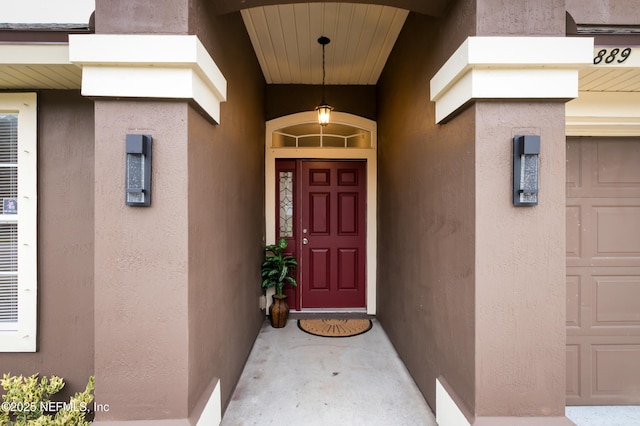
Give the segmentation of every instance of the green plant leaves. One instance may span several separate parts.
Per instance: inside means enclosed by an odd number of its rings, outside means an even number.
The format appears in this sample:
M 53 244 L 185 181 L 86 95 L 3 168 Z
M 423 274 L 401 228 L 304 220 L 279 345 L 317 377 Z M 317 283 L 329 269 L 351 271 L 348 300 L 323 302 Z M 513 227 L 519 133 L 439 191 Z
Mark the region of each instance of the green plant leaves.
M 23 426 L 86 426 L 91 423 L 84 419 L 90 408 L 90 404 L 93 400 L 94 378 L 90 377 L 89 381 L 84 391 L 76 394 L 71 398 L 69 403 L 51 402 L 51 396 L 61 390 L 64 386 L 64 381 L 59 376 L 53 376 L 49 379 L 44 377 L 38 381 L 38 373 L 29 377 L 4 375 L 0 384 L 6 392 L 2 397 L 2 403 L 0 409 L 0 425 Z M 44 413 L 53 410 L 57 410 L 54 415 Z
M 277 294 L 282 294 L 282 288 L 287 282 L 293 286 L 298 286 L 295 278 L 291 276 L 298 264 L 296 260 L 293 256 L 283 254 L 283 250 L 287 248 L 287 243 L 284 238 L 280 238 L 277 244 L 265 246 L 265 257 L 262 263 L 261 277 L 262 279 L 261 288 L 266 289 L 275 286 Z

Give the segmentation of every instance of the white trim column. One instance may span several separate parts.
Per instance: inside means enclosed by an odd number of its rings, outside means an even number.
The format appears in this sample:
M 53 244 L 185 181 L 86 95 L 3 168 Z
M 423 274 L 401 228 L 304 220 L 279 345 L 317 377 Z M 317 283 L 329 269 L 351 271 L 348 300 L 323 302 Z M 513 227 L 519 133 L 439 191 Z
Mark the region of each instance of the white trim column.
M 440 69 L 430 81 L 431 100 L 436 103 L 436 124 L 446 120 L 462 107 L 476 100 L 513 99 L 547 99 L 568 100 L 578 97 L 578 72 L 580 68 L 592 62 L 593 38 L 539 37 L 469 37 Z
M 220 123 L 220 103 L 226 101 L 227 83 L 223 75 L 196 35 L 111 35 L 89 34 L 89 35 L 69 35 L 69 61 L 83 68 L 82 87 L 82 95 L 90 97 L 112 97 L 178 99 L 192 100 L 216 123 Z

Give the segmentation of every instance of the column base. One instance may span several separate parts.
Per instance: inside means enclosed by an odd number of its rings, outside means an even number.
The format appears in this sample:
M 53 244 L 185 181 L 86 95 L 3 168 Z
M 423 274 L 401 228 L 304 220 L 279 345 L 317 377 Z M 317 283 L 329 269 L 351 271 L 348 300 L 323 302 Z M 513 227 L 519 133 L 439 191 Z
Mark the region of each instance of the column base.
M 209 384 L 194 407 L 189 418 L 176 419 L 132 420 L 116 420 L 94 421 L 91 425 L 98 426 L 193 426 L 216 425 L 220 424 L 222 415 L 220 388 L 220 382 L 218 378 L 214 378 Z
M 546 416 L 528 417 L 505 416 L 507 417 L 476 417 L 472 425 L 475 426 L 575 426 L 575 424 L 565 416 L 550 417 Z
M 449 385 L 443 377 L 436 378 L 436 419 L 439 426 L 576 426 L 571 420 L 564 416 L 478 416 L 474 417 L 462 401 Z

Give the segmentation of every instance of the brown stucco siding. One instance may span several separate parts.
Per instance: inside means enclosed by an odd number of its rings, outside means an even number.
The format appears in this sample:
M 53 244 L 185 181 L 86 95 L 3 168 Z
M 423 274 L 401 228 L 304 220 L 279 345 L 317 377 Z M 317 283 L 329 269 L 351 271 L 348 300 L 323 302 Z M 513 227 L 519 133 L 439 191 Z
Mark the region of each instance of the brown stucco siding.
M 477 0 L 477 36 L 565 36 L 565 0 L 512 1 L 508 2 L 491 0 Z
M 189 113 L 189 275 L 189 406 L 191 410 L 213 376 L 220 379 L 223 410 L 227 406 L 264 318 L 258 302 L 262 293 L 259 280 L 264 241 L 264 152 L 265 126 L 264 121 L 265 81 L 239 13 L 213 17 L 208 2 L 192 0 L 190 8 L 190 32 L 197 34 L 225 76 L 228 86 L 227 101 L 221 105 L 220 125 L 213 125 L 192 109 Z
M 187 0 L 178 1 L 174 0 L 96 0 L 95 33 L 120 34 L 188 34 L 189 13 Z
M 93 218 L 94 214 L 93 197 L 94 158 L 93 135 L 93 103 L 74 91 L 41 91 L 38 95 L 38 307 L 37 353 L 0 353 L 1 374 L 28 375 L 39 373 L 43 376 L 59 375 L 68 383 L 55 400 L 64 400 L 84 387 L 93 372 L 94 339 L 93 326 L 93 303 L 94 299 L 93 276 Z
M 260 263 L 264 244 L 264 79 L 239 13 L 214 17 L 209 1 L 151 2 L 97 1 L 96 33 L 163 34 L 196 34 L 227 80 L 227 101 L 222 104 L 220 124 L 214 123 L 184 101 L 101 100 L 96 102 L 96 147 L 106 164 L 97 167 L 96 177 L 100 228 L 96 229 L 96 300 L 101 300 L 96 309 L 96 373 L 102 381 L 95 398 L 111 404 L 112 412 L 99 414 L 99 420 L 187 418 L 213 381 L 220 378 L 223 408 L 227 404 L 264 317 L 258 307 Z M 122 163 L 125 133 L 150 133 L 153 137 L 153 192 L 151 208 L 123 207 L 123 171 L 107 167 L 108 161 Z M 130 298 L 122 295 L 130 287 Z
M 564 332 L 565 295 L 564 272 L 565 221 L 564 176 L 565 171 L 564 102 L 512 102 L 504 100 L 497 102 L 476 102 L 476 180 L 475 184 L 476 212 L 476 319 L 476 371 L 475 416 L 563 416 L 565 376 Z M 564 36 L 566 32 L 565 1 L 559 0 L 501 2 L 482 0 L 477 3 L 478 35 Z M 517 134 L 539 134 L 543 143 L 540 171 L 540 203 L 534 209 L 514 208 L 511 201 L 512 181 L 512 137 Z
M 640 21 L 640 11 L 637 0 L 566 0 L 566 10 L 578 24 L 607 25 L 624 25 L 637 26 Z
M 378 317 L 430 405 L 435 410 L 435 379 L 441 376 L 452 386 L 470 411 L 474 405 L 474 210 L 474 108 L 468 109 L 445 126 L 435 126 L 433 103 L 429 102 L 429 81 L 443 60 L 464 40 L 474 6 L 459 4 L 445 27 L 435 20 L 415 14 L 410 14 L 382 76 L 379 86 L 379 119 L 378 123 L 379 151 L 379 259 L 385 259 L 378 263 Z M 455 28 L 465 28 L 465 32 L 456 32 Z M 426 46 L 438 46 L 434 52 Z
M 169 418 L 183 418 L 187 417 L 188 361 L 188 264 L 187 160 L 187 124 L 189 105 L 185 102 L 118 100 L 96 100 L 95 241 L 95 264 L 96 402 L 110 405 L 110 411 L 98 413 L 96 419 L 107 420 Z M 124 204 L 125 156 L 126 133 L 150 134 L 153 138 L 152 165 L 152 205 L 148 207 L 131 207 Z
M 267 86 L 266 93 L 266 119 L 269 120 L 290 114 L 301 112 L 311 111 L 322 102 L 322 86 L 312 85 L 272 84 Z M 325 86 L 325 99 L 337 112 L 346 112 L 364 117 L 375 121 L 377 109 L 377 90 L 375 85 L 342 85 L 338 86 Z
M 562 416 L 564 383 L 563 324 L 564 313 L 563 260 L 564 235 L 563 154 L 557 150 L 562 144 L 564 105 L 560 103 L 475 102 L 443 124 L 435 125 L 433 105 L 429 100 L 429 80 L 466 37 L 472 35 L 564 35 L 564 5 L 552 0 L 541 5 L 517 2 L 496 12 L 494 1 L 457 2 L 446 19 L 437 22 L 411 13 L 393 51 L 379 84 L 379 168 L 380 172 L 379 239 L 379 276 L 378 305 L 379 318 L 429 403 L 435 408 L 435 378 L 445 379 L 459 407 L 470 416 Z M 546 203 L 528 211 L 511 207 L 511 138 L 518 133 L 542 134 L 547 144 L 543 169 Z M 520 23 L 528 13 L 539 26 Z M 526 336 L 545 342 L 533 349 Z M 535 268 L 546 270 L 535 284 Z M 525 224 L 528 214 L 536 226 Z M 530 236 L 525 229 L 537 229 Z M 424 46 L 437 46 L 432 52 Z
M 503 102 L 476 102 L 476 360 L 476 416 L 563 416 L 565 384 L 565 248 L 565 166 L 564 107 L 562 102 Z M 512 207 L 512 137 L 516 134 L 538 134 L 541 139 L 539 182 L 539 204 L 534 207 Z

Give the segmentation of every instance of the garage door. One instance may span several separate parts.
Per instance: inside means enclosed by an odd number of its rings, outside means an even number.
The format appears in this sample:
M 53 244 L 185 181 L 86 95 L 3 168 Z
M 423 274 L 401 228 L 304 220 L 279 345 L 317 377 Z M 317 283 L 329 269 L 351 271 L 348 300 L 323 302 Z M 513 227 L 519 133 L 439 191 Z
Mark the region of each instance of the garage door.
M 567 405 L 640 404 L 640 138 L 595 138 L 569 138 L 567 145 Z

